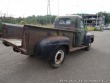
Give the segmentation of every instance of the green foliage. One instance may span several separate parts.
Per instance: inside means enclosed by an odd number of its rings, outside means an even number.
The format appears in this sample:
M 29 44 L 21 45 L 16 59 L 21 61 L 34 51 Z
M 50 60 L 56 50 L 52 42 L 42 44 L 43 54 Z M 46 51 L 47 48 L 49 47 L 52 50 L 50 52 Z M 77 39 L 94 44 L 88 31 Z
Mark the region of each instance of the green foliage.
M 0 16 L 1 21 L 5 23 L 19 24 L 23 24 L 21 25 L 26 24 L 30 24 L 37 25 L 41 24 L 42 25 L 53 24 L 54 21 L 56 16 L 52 15 L 38 16 L 34 16 L 36 15 L 29 16 L 25 18 L 19 17 L 20 18 L 16 18 L 9 16 L 11 17 L 6 17 L 5 15 L 1 17 Z
M 12 17 L 8 17 L 2 16 L 4 17 L 0 17 L 0 19 L 2 22 L 9 23 L 16 23 L 16 19 Z
M 18 18 L 16 18 L 15 23 L 18 24 L 22 21 L 24 21 L 24 18 L 20 17 Z
M 87 26 L 87 31 L 100 31 L 102 30 L 95 28 L 97 27 Z
M 24 23 L 38 25 L 38 24 L 45 25 L 49 24 L 53 24 L 56 16 L 52 15 L 47 15 L 43 16 L 39 15 L 41 16 L 36 16 L 34 15 L 30 16 L 23 18 L 25 17 L 20 17 L 16 18 L 9 16 L 11 17 L 6 17 L 6 15 L 5 15 L 1 17 L 0 16 L 0 20 L 5 23 L 9 23 L 18 24 L 26 24 Z M 110 13 L 106 12 L 98 12 L 97 14 L 105 16 L 105 24 L 109 24 L 110 22 Z M 78 15 L 82 15 L 84 14 L 80 14 Z M 23 21 L 24 21 L 24 22 L 23 23 Z
M 94 31 L 94 28 L 96 27 L 93 27 L 87 26 L 87 31 Z
M 33 25 L 38 24 L 44 25 L 48 24 L 52 24 L 54 21 L 56 16 L 49 15 L 41 16 L 37 16 L 33 15 L 31 16 L 27 16 L 29 17 L 25 18 L 26 23 L 29 24 L 35 24 Z
M 21 20 L 22 21 L 18 24 L 22 25 L 25 25 L 27 23 L 25 21 Z
M 94 31 L 98 31 L 96 27 L 94 27 Z
M 37 16 L 37 23 L 42 25 L 49 24 L 53 24 L 54 21 L 56 16 L 47 15 L 45 16 Z
M 37 24 L 37 17 L 34 15 L 30 16 L 27 16 L 29 17 L 25 18 L 26 23 L 29 24 Z

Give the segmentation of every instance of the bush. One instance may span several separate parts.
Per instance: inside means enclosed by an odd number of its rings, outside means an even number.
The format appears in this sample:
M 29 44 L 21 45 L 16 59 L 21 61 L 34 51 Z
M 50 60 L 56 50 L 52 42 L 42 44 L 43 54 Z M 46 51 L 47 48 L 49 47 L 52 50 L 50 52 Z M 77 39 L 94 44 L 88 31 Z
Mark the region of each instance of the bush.
M 94 31 L 97 31 L 97 28 L 95 26 Z
M 27 23 L 25 21 L 21 20 L 22 21 L 18 24 L 22 25 L 25 25 Z
M 96 28 L 98 27 L 95 27 L 87 26 L 87 31 L 101 31 L 100 27 Z
M 94 28 L 96 27 L 93 27 L 87 26 L 87 31 L 94 31 Z

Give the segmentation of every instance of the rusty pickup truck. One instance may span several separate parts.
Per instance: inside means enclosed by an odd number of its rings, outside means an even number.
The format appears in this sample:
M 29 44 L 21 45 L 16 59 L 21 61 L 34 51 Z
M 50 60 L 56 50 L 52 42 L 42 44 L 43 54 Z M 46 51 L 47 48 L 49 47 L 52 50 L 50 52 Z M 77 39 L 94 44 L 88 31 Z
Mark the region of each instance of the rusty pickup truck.
M 14 25 L 8 25 L 4 24 L 2 34 L 2 41 L 5 46 L 12 46 L 14 51 L 17 52 L 19 52 L 23 54 L 33 56 L 33 55 L 37 56 L 41 58 L 47 59 L 49 63 L 53 68 L 57 68 L 61 66 L 64 61 L 65 56 L 70 52 L 82 49 L 89 50 L 91 46 L 91 42 L 92 44 L 94 40 L 94 35 L 89 32 L 87 32 L 83 21 L 82 17 L 77 15 L 70 15 L 66 16 L 60 16 L 56 17 L 56 18 L 54 22 L 54 28 L 46 28 L 37 26 L 29 25 L 24 25 L 23 27 Z

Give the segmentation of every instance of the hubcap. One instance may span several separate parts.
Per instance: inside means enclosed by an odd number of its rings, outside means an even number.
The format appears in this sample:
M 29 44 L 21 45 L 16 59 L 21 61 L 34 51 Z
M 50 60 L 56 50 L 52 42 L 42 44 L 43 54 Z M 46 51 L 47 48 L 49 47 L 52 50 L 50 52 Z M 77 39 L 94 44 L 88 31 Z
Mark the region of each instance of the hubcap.
M 59 64 L 63 61 L 64 57 L 64 51 L 62 50 L 60 50 L 56 53 L 55 58 L 55 63 L 58 64 Z

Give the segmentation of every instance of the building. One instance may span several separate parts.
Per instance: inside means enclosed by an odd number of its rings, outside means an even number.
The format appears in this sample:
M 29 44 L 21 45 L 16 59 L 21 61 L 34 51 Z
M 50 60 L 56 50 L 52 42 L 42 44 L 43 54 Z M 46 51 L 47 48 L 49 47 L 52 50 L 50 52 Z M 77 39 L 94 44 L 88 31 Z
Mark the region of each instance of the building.
M 80 16 L 82 16 L 84 20 L 84 24 L 88 26 L 94 26 L 92 27 L 97 26 L 101 26 L 105 24 L 105 16 L 103 16 L 96 14 L 83 14 Z

